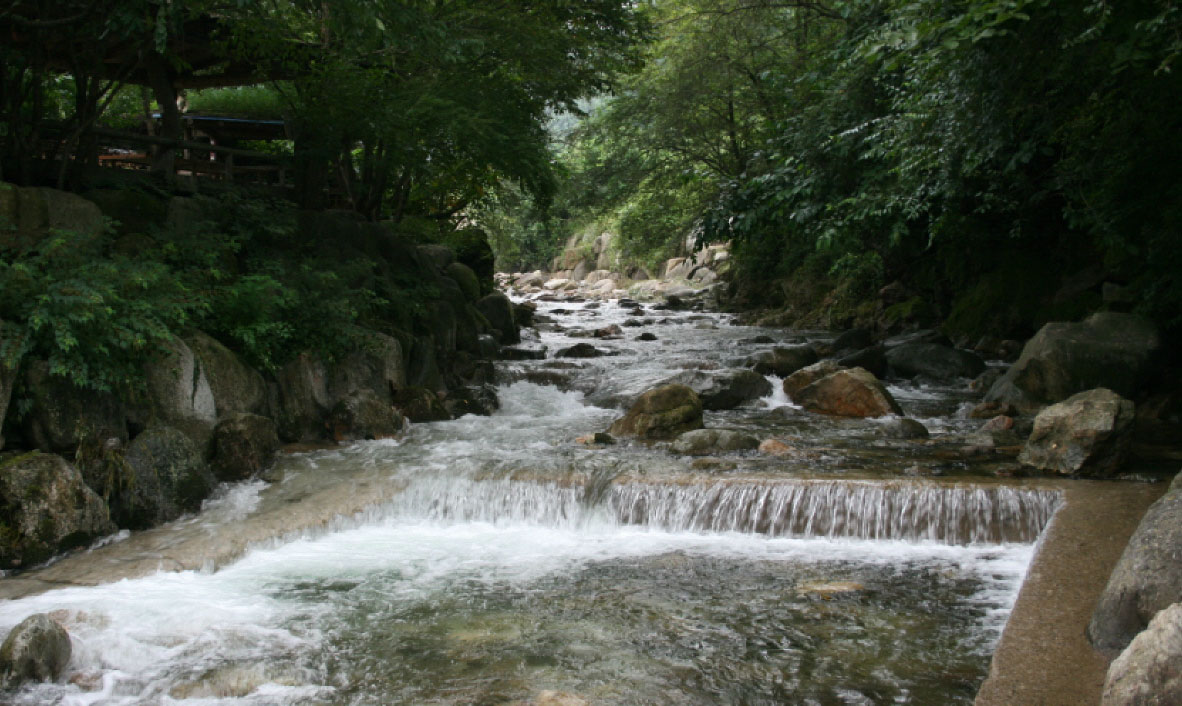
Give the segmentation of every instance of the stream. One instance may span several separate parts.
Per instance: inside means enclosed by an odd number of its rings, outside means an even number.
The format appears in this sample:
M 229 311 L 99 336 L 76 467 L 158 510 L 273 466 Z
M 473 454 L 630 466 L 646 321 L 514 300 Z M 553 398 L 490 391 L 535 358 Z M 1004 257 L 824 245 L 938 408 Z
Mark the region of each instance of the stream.
M 200 514 L 161 532 L 201 533 L 299 502 L 309 487 L 365 482 L 386 488 L 380 502 L 335 522 L 257 542 L 218 570 L 163 572 L 86 587 L 69 587 L 0 603 L 0 632 L 35 612 L 49 612 L 70 631 L 75 652 L 65 683 L 36 685 L 0 697 L 16 704 L 863 704 L 971 704 L 1042 532 L 1059 502 L 1059 492 L 1036 482 L 994 477 L 995 455 L 962 453 L 980 421 L 967 419 L 968 381 L 946 385 L 892 382 L 887 386 L 907 414 L 931 430 L 930 440 L 890 439 L 886 420 L 829 418 L 801 411 L 779 391 L 735 409 L 706 413 L 706 424 L 784 441 L 788 454 L 730 453 L 701 458 L 674 455 L 665 444 L 588 445 L 576 439 L 606 429 L 638 394 L 682 371 L 739 368 L 748 356 L 784 343 L 830 341 L 833 334 L 738 327 L 727 314 L 623 308 L 617 302 L 539 301 L 539 325 L 521 347 L 548 351 L 547 358 L 498 363 L 501 409 L 492 416 L 413 425 L 402 438 L 282 455 L 268 478 L 229 487 Z M 588 341 L 609 355 L 585 359 L 554 358 L 555 350 Z M 615 324 L 625 333 L 615 340 L 582 337 L 582 333 Z

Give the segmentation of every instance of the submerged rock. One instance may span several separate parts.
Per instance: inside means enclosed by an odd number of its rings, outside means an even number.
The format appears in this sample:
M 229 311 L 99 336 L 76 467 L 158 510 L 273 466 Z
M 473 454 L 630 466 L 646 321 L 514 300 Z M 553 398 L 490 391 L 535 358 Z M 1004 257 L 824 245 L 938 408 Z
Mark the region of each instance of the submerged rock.
M 62 676 L 70 660 L 72 649 L 69 636 L 64 628 L 45 614 L 35 614 L 22 621 L 10 632 L 0 648 L 0 689 L 12 689 L 25 683 L 55 681 Z
M 0 569 L 7 570 L 22 568 L 45 561 L 55 554 L 83 545 L 94 539 L 115 531 L 115 525 L 110 521 L 106 504 L 85 482 L 80 472 L 59 456 L 36 451 L 14 457 L 0 463 Z
M 1101 699 L 1101 706 L 1165 706 L 1169 704 L 1182 704 L 1182 603 L 1176 603 L 1159 612 L 1149 624 L 1109 666 Z
M 889 438 L 907 440 L 927 439 L 930 435 L 928 430 L 922 423 L 910 418 L 902 417 L 892 419 L 886 422 L 883 426 L 883 432 Z
M 457 388 L 450 391 L 443 403 L 445 407 L 454 419 L 469 414 L 484 416 L 489 416 L 501 406 L 494 387 L 490 385 L 477 385 Z
M 699 429 L 680 434 L 670 447 L 674 453 L 689 455 L 705 455 L 722 452 L 727 452 L 753 450 L 759 447 L 760 441 L 753 436 L 738 431 L 722 429 Z
M 701 399 L 704 409 L 713 411 L 733 409 L 747 402 L 767 396 L 772 393 L 772 385 L 764 376 L 750 370 L 740 369 L 730 369 L 721 371 L 687 370 L 665 380 L 662 384 L 683 384 L 693 389 Z
M 1087 630 L 1090 643 L 1099 650 L 1111 654 L 1123 649 L 1140 632 L 1145 628 L 1156 614 L 1171 605 L 1182 601 L 1182 479 L 1180 473 L 1168 492 L 1148 509 L 1127 545 L 1098 601 Z
M 822 378 L 799 391 L 794 401 L 809 411 L 838 416 L 857 417 L 878 417 L 890 414 L 903 415 L 902 411 L 892 396 L 874 375 L 862 368 L 852 368 L 838 371 Z
M 1134 405 L 1111 390 L 1101 388 L 1080 393 L 1041 411 L 1034 420 L 1034 428 L 1019 457 L 1019 461 L 1026 465 L 1063 474 L 1080 474 L 1090 477 L 1107 477 L 1116 473 L 1131 445 L 1134 416 Z
M 569 347 L 561 349 L 555 353 L 556 357 L 583 358 L 588 358 L 604 356 L 605 352 L 588 343 L 580 343 Z
M 642 394 L 625 415 L 610 426 L 609 433 L 618 436 L 635 436 L 642 439 L 671 439 L 684 432 L 703 427 L 703 407 L 700 397 L 688 385 L 670 384 L 658 387 Z
M 397 392 L 394 398 L 394 406 L 409 420 L 416 423 L 447 420 L 452 417 L 439 398 L 437 394 L 427 388 L 419 387 L 408 387 Z

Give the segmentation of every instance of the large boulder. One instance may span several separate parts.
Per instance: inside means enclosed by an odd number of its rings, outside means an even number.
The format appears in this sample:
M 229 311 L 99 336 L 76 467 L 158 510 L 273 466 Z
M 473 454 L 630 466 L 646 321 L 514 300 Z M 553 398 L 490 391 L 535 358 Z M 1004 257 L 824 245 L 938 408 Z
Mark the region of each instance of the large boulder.
M 788 398 L 794 400 L 797 394 L 806 387 L 823 378 L 846 367 L 831 359 L 826 359 L 805 367 L 784 378 L 782 388 Z
M 407 386 L 407 376 L 402 347 L 398 340 L 382 333 L 368 331 L 361 335 L 357 347 L 328 368 L 327 391 L 329 398 L 335 402 L 349 395 L 365 390 L 372 391 L 380 399 L 388 401 L 396 391 Z
M 36 448 L 72 456 L 82 439 L 90 437 L 104 439 L 113 438 L 125 441 L 128 437 L 125 411 L 121 403 L 111 394 L 77 387 L 68 379 L 50 374 L 48 362 L 40 360 L 27 360 L 23 366 L 24 386 L 33 404 L 23 420 L 24 435 Z
M 477 300 L 475 305 L 477 309 L 500 335 L 500 341 L 504 344 L 514 344 L 520 342 L 520 334 L 514 318 L 514 309 L 512 303 L 507 296 L 499 292 L 495 292 Z
M 470 414 L 481 416 L 489 416 L 501 406 L 494 387 L 486 384 L 461 387 L 450 390 L 446 398 L 443 402 L 444 406 L 453 418 L 457 418 Z
M 1146 627 L 1155 614 L 1171 605 L 1182 601 L 1182 474 L 1178 475 L 1168 492 L 1149 508 L 1127 545 L 1100 597 L 1087 630 L 1088 638 L 1096 649 L 1112 654 L 1124 649 L 1134 637 Z
M 774 375 L 785 378 L 800 369 L 817 362 L 818 356 L 815 350 L 806 344 L 786 347 L 777 347 L 753 356 L 749 363 L 758 374 L 765 375 Z
M 739 431 L 720 429 L 698 429 L 683 433 L 671 444 L 671 450 L 676 453 L 688 455 L 704 455 L 725 452 L 745 451 L 758 449 L 761 440 L 753 436 Z
M 212 396 L 216 418 L 235 413 L 264 414 L 267 410 L 267 388 L 263 376 L 240 359 L 237 355 L 213 338 L 201 332 L 196 332 L 185 338 L 184 342 L 192 352 Z
M 12 689 L 29 682 L 50 682 L 61 678 L 70 660 L 72 649 L 69 635 L 61 625 L 44 614 L 35 614 L 25 619 L 12 629 L 0 647 L 0 690 Z
M 307 352 L 301 354 L 282 368 L 276 376 L 279 395 L 279 412 L 277 420 L 280 439 L 293 442 L 322 440 L 326 435 L 325 419 L 332 406 L 332 400 L 328 392 L 326 365 L 317 356 Z
M 31 187 L 20 188 L 0 181 L 0 250 L 19 250 L 35 245 L 53 231 L 66 231 L 83 235 L 95 235 L 102 232 L 106 225 L 102 212 L 96 204 L 72 193 L 49 188 Z
M 672 439 L 680 434 L 703 426 L 703 407 L 699 396 L 688 386 L 670 383 L 648 391 L 641 395 L 625 415 L 610 426 L 609 433 L 619 436 L 635 436 L 642 439 Z
M 203 501 L 211 494 L 217 482 L 205 460 L 202 452 L 186 434 L 174 428 L 161 426 L 146 430 L 129 443 L 123 455 L 123 476 L 108 475 L 111 483 L 103 490 L 109 501 L 112 516 L 120 526 L 135 529 L 149 528 L 179 517 L 183 513 L 199 510 Z
M 896 401 L 874 375 L 862 368 L 852 368 L 836 371 L 799 390 L 794 400 L 807 410 L 830 415 L 852 417 L 877 417 L 891 414 L 902 415 L 902 411 Z
M 933 343 L 908 343 L 888 349 L 885 355 L 890 371 L 898 377 L 913 378 L 921 375 L 939 380 L 953 380 L 957 378 L 974 378 L 986 369 L 984 361 L 975 353 Z
M 213 450 L 211 469 L 219 480 L 226 481 L 244 480 L 265 469 L 272 463 L 280 444 L 275 422 L 270 418 L 243 412 L 236 412 L 221 418 L 214 429 L 212 443 Z
M 11 457 L 0 464 L 0 569 L 7 570 L 31 566 L 46 560 L 58 553 L 87 543 L 116 530 L 110 520 L 106 504 L 85 482 L 80 472 L 59 456 L 37 452 Z
M 339 400 L 332 409 L 329 418 L 330 435 L 337 442 L 359 439 L 369 440 L 394 437 L 402 431 L 404 423 L 402 416 L 392 405 L 389 397 L 382 399 L 371 390 L 363 389 L 355 392 Z
M 1131 446 L 1134 417 L 1134 404 L 1108 389 L 1099 388 L 1074 395 L 1062 402 L 1043 409 L 1035 418 L 1032 432 L 1019 456 L 1019 461 L 1028 466 L 1063 474 L 1077 474 L 1093 477 L 1107 477 L 1115 474 Z
M 11 396 L 12 391 L 19 372 L 19 367 L 17 364 L 9 365 L 0 357 L 0 449 L 3 449 L 5 443 L 2 434 L 4 422 Z
M 693 389 L 702 400 L 703 409 L 712 411 L 733 409 L 746 402 L 762 398 L 772 394 L 773 387 L 766 377 L 750 370 L 742 369 L 732 369 L 720 371 L 711 371 L 689 370 L 678 373 L 660 384 L 683 384 Z
M 174 427 L 188 433 L 199 446 L 204 447 L 208 440 L 218 415 L 215 399 L 205 367 L 185 341 L 174 337 L 145 368 L 145 378 L 147 385 L 146 408 L 136 410 L 134 415 L 141 426 L 161 425 Z
M 468 266 L 460 262 L 452 262 L 445 270 L 445 274 L 458 284 L 465 297 L 469 301 L 474 302 L 480 298 L 481 290 L 479 278 L 475 272 Z
M 1138 635 L 1109 667 L 1101 699 L 1101 706 L 1165 706 L 1182 703 L 1182 603 L 1176 603 L 1159 612 L 1144 631 Z
M 434 391 L 421 387 L 409 387 L 398 391 L 394 399 L 394 405 L 401 414 L 411 421 L 416 423 L 449 420 L 451 415 Z
M 1149 377 L 1161 346 L 1160 335 L 1151 322 L 1132 314 L 1106 312 L 1095 314 L 1080 323 L 1048 323 L 1026 343 L 1019 358 L 985 396 L 987 401 L 1004 401 L 1030 411 L 1044 405 L 1061 401 L 1078 392 L 1100 387 L 1108 388 L 1125 397 L 1134 397 Z

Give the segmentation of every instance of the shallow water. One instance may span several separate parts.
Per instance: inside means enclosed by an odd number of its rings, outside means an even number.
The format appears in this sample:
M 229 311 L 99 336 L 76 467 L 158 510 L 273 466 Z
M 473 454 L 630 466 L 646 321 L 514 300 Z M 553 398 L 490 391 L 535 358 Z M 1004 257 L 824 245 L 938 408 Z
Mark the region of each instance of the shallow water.
M 934 438 L 925 444 L 882 439 L 880 421 L 818 418 L 794 409 L 780 393 L 737 410 L 707 414 L 707 425 L 739 428 L 791 441 L 801 452 L 788 458 L 735 453 L 706 471 L 659 445 L 582 446 L 575 437 L 605 429 L 618 414 L 617 405 L 685 367 L 725 367 L 770 344 L 737 342 L 762 334 L 787 339 L 785 332 L 731 327 L 724 316 L 652 311 L 653 325 L 626 328 L 626 340 L 578 339 L 552 329 L 526 344 L 554 349 L 583 340 L 620 354 L 554 368 L 554 360 L 501 364 L 506 381 L 546 368 L 575 374 L 566 391 L 520 381 L 501 387 L 502 409 L 494 416 L 415 426 L 398 442 L 373 442 L 283 457 L 271 487 L 256 481 L 229 490 L 202 515 L 179 524 L 176 533 L 231 523 L 298 501 L 315 487 L 343 482 L 388 483 L 393 498 L 327 527 L 261 545 L 220 571 L 163 573 L 89 588 L 69 588 L 0 604 L 0 630 L 34 612 L 52 612 L 69 627 L 76 651 L 66 683 L 33 687 L 10 697 L 18 704 L 527 704 L 545 689 L 569 692 L 597 704 L 970 703 L 987 669 L 990 653 L 1016 595 L 1037 538 L 1058 502 L 1053 490 L 956 474 L 941 453 L 941 442 L 973 426 L 957 415 L 968 395 L 962 387 L 891 386 L 906 411 L 925 420 Z M 631 318 L 614 304 L 590 311 L 565 304 L 543 304 L 559 326 L 596 328 Z M 650 343 L 628 340 L 647 329 L 662 338 Z

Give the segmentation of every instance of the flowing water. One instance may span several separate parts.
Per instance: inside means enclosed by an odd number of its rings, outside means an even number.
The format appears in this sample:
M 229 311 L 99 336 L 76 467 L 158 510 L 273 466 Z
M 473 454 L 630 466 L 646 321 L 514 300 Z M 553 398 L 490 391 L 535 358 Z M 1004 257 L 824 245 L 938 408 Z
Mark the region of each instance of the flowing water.
M 830 419 L 802 413 L 777 393 L 733 411 L 707 413 L 707 424 L 785 440 L 793 452 L 774 457 L 751 453 L 692 459 L 671 454 L 665 445 L 583 446 L 575 438 L 605 429 L 634 395 L 683 370 L 727 368 L 786 334 L 731 326 L 726 316 L 648 311 L 641 318 L 614 304 L 544 303 L 542 332 L 525 345 L 551 350 L 576 343 L 569 329 L 630 322 L 625 339 L 592 342 L 615 355 L 576 361 L 550 359 L 502 364 L 501 410 L 491 417 L 413 426 L 404 438 L 284 456 L 271 478 L 230 488 L 206 513 L 165 532 L 233 525 L 278 505 L 297 505 L 307 486 L 359 483 L 388 485 L 387 498 L 353 517 L 263 543 L 217 571 L 159 573 L 93 587 L 66 588 L 0 604 L 0 631 L 34 612 L 50 612 L 68 627 L 76 650 L 66 680 L 0 696 L 18 704 L 544 704 L 547 691 L 567 693 L 594 704 L 971 704 L 1041 532 L 1059 501 L 1053 489 L 980 475 L 992 461 L 955 454 L 974 425 L 961 412 L 969 396 L 964 385 L 891 387 L 904 409 L 934 432 L 926 443 L 889 440 L 882 421 Z M 647 330 L 659 341 L 632 340 Z

